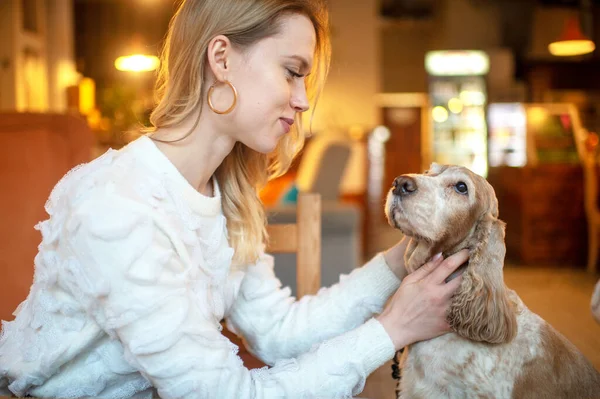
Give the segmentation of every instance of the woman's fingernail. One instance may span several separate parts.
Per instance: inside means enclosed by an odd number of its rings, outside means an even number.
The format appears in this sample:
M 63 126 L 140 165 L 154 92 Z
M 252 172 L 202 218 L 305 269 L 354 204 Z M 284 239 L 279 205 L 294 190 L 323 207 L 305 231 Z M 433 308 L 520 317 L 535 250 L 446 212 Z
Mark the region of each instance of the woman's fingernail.
M 433 257 L 434 262 L 435 261 L 437 261 L 442 259 L 442 257 L 443 257 L 441 252 L 437 254 Z

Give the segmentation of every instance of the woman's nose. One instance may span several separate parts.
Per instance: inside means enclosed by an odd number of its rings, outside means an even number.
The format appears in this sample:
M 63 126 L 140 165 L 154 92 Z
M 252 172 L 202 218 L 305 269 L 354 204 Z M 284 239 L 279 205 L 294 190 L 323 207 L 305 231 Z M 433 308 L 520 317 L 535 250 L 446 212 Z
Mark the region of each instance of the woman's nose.
M 290 103 L 291 107 L 297 112 L 301 113 L 307 111 L 310 107 L 307 96 L 305 84 L 303 82 L 300 87 L 293 91 L 291 96 Z

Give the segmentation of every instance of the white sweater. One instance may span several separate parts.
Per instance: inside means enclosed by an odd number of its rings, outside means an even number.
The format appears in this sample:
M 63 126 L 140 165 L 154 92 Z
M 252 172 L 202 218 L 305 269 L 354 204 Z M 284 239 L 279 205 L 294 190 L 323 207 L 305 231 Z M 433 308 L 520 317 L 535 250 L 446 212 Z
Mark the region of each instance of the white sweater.
M 256 264 L 231 268 L 233 249 L 228 245 L 226 225 L 216 180 L 214 197 L 206 197 L 196 192 L 149 138 L 142 137 L 119 151 L 112 150 L 95 160 L 71 171 L 57 184 L 45 206 L 50 218 L 36 226 L 43 236 L 36 259 L 34 281 L 27 299 L 16 309 L 14 322 L 4 322 L 0 345 L 0 393 L 44 397 L 147 398 L 158 395 L 163 398 L 347 398 L 360 392 L 368 375 L 394 355 L 393 343 L 379 322 L 371 318 L 400 284 L 380 254 L 330 288 L 296 301 L 274 276 L 272 257 L 264 254 Z M 221 320 L 226 318 L 228 328 L 244 337 L 250 350 L 271 367 L 258 370 L 246 370 L 237 354 L 238 348 L 221 334 Z

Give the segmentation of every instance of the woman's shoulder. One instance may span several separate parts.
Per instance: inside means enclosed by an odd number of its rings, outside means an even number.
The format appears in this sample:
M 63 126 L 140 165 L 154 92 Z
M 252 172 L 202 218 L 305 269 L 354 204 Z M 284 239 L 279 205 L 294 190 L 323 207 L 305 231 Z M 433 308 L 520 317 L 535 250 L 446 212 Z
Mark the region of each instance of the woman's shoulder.
M 153 212 L 152 207 L 148 205 L 143 193 L 138 192 L 135 185 L 144 184 L 144 176 L 126 151 L 110 150 L 90 162 L 77 166 L 68 172 L 54 187 L 45 205 L 48 218 L 35 226 L 40 231 L 45 245 L 53 244 L 59 237 L 68 238 L 80 235 L 86 229 L 93 233 L 100 233 L 105 238 L 115 238 L 116 232 L 133 228 L 136 223 L 146 226 L 153 226 L 149 221 Z
M 131 148 L 125 147 L 120 150 L 111 149 L 97 158 L 87 163 L 79 165 L 70 170 L 54 187 L 46 204 L 46 211 L 51 216 L 60 211 L 68 211 L 81 207 L 83 203 L 104 200 L 109 197 L 115 200 L 125 200 L 137 202 L 142 206 L 154 197 L 160 196 L 161 184 L 159 180 L 145 169 L 136 158 Z

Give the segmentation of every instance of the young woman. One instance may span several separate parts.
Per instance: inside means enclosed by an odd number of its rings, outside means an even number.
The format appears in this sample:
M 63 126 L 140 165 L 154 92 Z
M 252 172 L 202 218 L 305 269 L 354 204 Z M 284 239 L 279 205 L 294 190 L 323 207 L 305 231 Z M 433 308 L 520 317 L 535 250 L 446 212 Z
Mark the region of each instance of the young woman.
M 361 392 L 366 377 L 405 345 L 448 332 L 445 318 L 450 298 L 461 279 L 445 284 L 444 279 L 468 257 L 464 251 L 443 261 L 439 256 L 405 279 L 402 242 L 372 260 L 329 289 L 296 302 L 273 275 L 272 258 L 264 254 L 265 216 L 257 191 L 271 175 L 283 174 L 304 141 L 300 115 L 309 109 L 309 95 L 317 94 L 328 64 L 327 13 L 319 3 L 307 0 L 183 0 L 169 27 L 158 83 L 159 100 L 151 119 L 155 128 L 119 151 L 112 151 L 70 172 L 53 190 L 46 208 L 51 217 L 37 226 L 43 237 L 35 263 L 35 278 L 28 298 L 17 308 L 15 321 L 4 324 L 0 347 L 0 392 L 39 397 L 164 398 L 346 398 Z M 258 370 L 246 370 L 237 354 L 237 348 L 220 333 L 223 318 L 231 330 L 243 336 L 251 351 L 272 367 Z

